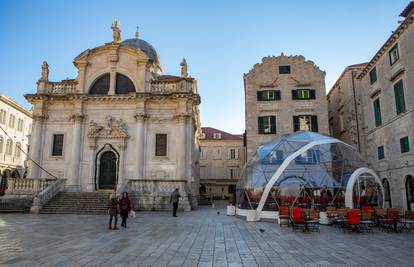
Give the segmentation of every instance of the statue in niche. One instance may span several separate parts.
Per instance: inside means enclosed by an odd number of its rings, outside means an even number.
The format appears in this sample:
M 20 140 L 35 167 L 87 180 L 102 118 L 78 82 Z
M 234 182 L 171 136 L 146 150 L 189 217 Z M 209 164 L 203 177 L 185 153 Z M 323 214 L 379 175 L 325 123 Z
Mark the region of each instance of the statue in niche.
M 188 68 L 187 63 L 185 59 L 184 57 L 180 65 L 181 67 L 181 77 L 186 78 L 188 77 Z
M 113 24 L 112 24 L 111 28 L 113 31 L 113 42 L 119 43 L 120 41 L 121 43 L 121 31 L 118 26 L 118 20 L 115 19 Z
M 48 81 L 49 70 L 49 66 L 47 62 L 45 61 L 43 61 L 42 67 L 41 80 L 46 81 Z

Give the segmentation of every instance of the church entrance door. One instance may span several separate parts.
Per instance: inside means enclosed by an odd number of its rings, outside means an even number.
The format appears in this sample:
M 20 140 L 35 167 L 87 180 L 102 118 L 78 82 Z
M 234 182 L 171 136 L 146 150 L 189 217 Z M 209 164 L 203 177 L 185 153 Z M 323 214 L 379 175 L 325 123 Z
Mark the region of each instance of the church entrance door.
M 117 158 L 114 152 L 110 151 L 106 151 L 101 155 L 99 167 L 99 189 L 115 189 L 116 183 L 116 179 L 117 165 L 116 167 Z

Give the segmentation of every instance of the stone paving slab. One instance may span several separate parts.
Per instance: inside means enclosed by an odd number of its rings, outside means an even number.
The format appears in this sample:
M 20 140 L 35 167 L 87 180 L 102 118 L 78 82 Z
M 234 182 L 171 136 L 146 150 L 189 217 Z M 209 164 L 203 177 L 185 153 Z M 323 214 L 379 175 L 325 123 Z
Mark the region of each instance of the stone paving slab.
M 414 266 L 414 233 L 385 233 L 377 231 L 373 233 L 344 233 L 328 226 L 321 226 L 321 233 L 312 233 L 292 232 L 290 228 L 267 222 L 249 223 L 240 218 L 226 216 L 224 208 L 217 205 L 214 209 L 209 207 L 201 208 L 197 211 L 180 213 L 178 218 L 173 218 L 168 212 L 137 212 L 137 218 L 128 220 L 128 228 L 115 231 L 107 230 L 107 215 L 66 215 L 0 214 L 0 266 L 192 266 L 355 266 Z

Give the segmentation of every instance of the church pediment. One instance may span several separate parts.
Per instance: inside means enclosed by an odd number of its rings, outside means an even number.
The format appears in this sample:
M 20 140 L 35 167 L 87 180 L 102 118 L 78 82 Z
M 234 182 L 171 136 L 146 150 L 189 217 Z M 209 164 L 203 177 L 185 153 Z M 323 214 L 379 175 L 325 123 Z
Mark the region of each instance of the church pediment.
M 114 119 L 112 116 L 108 115 L 105 119 L 105 123 L 101 125 L 102 124 L 99 124 L 93 120 L 89 121 L 88 138 L 96 138 L 117 139 L 124 139 L 129 138 L 129 134 L 128 136 L 127 131 L 126 125 L 123 121 L 122 119 Z

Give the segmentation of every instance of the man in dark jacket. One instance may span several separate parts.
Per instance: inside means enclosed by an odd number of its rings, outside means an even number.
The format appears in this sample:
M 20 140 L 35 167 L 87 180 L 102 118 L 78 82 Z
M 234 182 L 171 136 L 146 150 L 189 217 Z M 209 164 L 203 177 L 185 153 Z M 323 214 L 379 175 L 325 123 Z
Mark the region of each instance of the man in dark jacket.
M 179 202 L 179 198 L 182 196 L 179 194 L 179 190 L 177 187 L 172 193 L 170 199 L 170 204 L 172 201 L 173 207 L 173 217 L 177 217 L 176 215 L 178 207 Z

